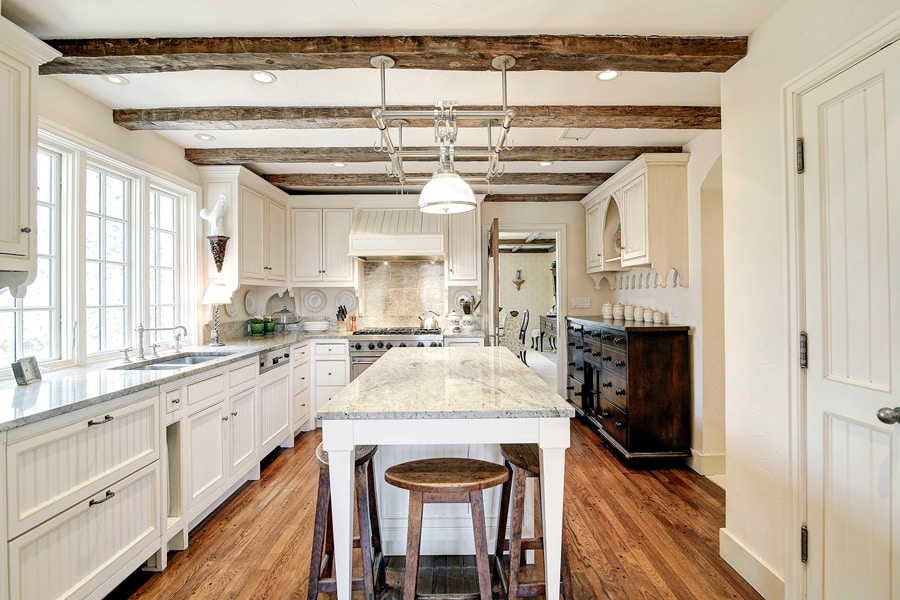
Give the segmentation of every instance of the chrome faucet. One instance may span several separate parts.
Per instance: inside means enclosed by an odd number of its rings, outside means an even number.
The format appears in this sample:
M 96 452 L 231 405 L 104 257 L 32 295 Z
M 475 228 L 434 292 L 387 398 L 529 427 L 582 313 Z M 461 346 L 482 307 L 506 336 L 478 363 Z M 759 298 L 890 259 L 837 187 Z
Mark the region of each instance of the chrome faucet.
M 178 330 L 183 331 L 185 339 L 187 336 L 187 330 L 185 326 L 179 325 L 174 327 L 160 328 L 145 328 L 141 323 L 136 330 L 138 334 L 138 351 L 137 358 L 141 360 L 145 359 L 143 344 L 143 336 L 144 332 L 157 331 L 174 331 L 174 352 L 179 352 L 182 335 Z

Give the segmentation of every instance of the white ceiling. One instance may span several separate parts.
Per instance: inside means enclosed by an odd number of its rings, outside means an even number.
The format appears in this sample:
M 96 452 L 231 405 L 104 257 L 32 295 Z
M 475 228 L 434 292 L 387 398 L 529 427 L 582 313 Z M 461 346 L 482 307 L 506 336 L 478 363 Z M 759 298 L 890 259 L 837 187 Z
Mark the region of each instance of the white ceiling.
M 274 37 L 404 35 L 474 35 L 601 34 L 714 36 L 749 35 L 783 0 L 578 0 L 563 2 L 540 0 L 495 1 L 449 0 L 275 0 L 251 2 L 244 0 L 2 0 L 2 15 L 42 39 L 217 36 Z M 380 83 L 377 69 L 275 70 L 278 81 L 269 85 L 256 84 L 245 71 L 192 71 L 151 74 L 126 73 L 130 86 L 111 85 L 97 75 L 53 75 L 113 108 L 145 108 L 225 106 L 380 106 Z M 508 74 L 509 105 L 664 105 L 719 106 L 719 73 L 657 73 L 625 72 L 612 82 L 599 81 L 592 72 L 514 71 Z M 484 72 L 395 69 L 386 71 L 386 106 L 431 106 L 439 100 L 458 100 L 461 108 L 471 105 L 500 106 L 501 76 L 487 66 Z M 203 142 L 195 137 L 196 131 L 160 131 L 161 135 L 186 148 L 293 147 L 372 147 L 380 140 L 373 122 L 368 129 L 204 130 L 217 139 Z M 561 128 L 517 128 L 514 120 L 510 138 L 513 146 L 604 146 L 627 145 L 682 146 L 706 131 L 695 129 L 596 129 L 584 142 L 560 141 Z M 328 164 L 247 164 L 258 173 L 383 173 L 386 157 L 374 154 L 372 163 L 352 163 L 341 169 Z M 504 162 L 507 173 L 537 171 L 563 173 L 613 172 L 626 162 L 557 162 L 550 167 L 538 167 L 535 162 Z M 431 128 L 404 130 L 405 146 L 434 146 Z M 483 145 L 487 142 L 484 129 L 462 129 L 458 145 Z M 551 190 L 535 186 L 497 186 L 490 191 L 533 194 Z M 435 167 L 429 163 L 405 163 L 408 171 L 427 172 Z M 584 193 L 591 189 L 583 186 L 554 186 L 551 191 Z M 456 163 L 460 172 L 481 164 Z M 384 185 L 372 190 L 393 190 L 387 177 Z

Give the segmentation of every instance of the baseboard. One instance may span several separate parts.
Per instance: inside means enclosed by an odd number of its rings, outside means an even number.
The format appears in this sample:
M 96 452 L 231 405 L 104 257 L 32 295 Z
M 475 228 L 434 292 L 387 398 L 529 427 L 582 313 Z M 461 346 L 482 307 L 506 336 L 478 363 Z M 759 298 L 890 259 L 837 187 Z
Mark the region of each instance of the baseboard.
M 763 561 L 757 556 L 746 548 L 724 528 L 720 528 L 719 541 L 720 545 L 719 554 L 730 566 L 767 600 L 784 600 L 785 594 L 785 584 L 782 578 L 778 575 Z
M 717 476 L 724 476 L 726 472 L 725 454 L 705 454 L 693 448 L 691 450 L 692 456 L 688 461 L 688 466 L 693 470 L 700 474 L 708 477 Z

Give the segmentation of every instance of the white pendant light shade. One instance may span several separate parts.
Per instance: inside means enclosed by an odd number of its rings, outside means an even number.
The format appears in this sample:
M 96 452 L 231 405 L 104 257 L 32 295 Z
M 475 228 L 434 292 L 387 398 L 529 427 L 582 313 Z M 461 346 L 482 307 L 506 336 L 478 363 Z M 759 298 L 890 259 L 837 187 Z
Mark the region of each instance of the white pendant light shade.
M 460 178 L 459 174 L 453 171 L 436 173 L 433 177 L 424 187 L 419 197 L 418 208 L 421 212 L 436 214 L 449 214 L 465 212 L 476 208 L 477 204 L 474 194 L 470 186 Z

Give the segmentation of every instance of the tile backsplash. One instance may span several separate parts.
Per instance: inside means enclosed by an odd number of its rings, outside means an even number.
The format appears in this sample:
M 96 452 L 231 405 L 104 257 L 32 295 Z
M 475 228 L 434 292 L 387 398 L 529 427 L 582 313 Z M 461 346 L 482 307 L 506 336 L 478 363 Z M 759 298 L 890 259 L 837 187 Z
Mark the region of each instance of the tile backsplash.
M 433 310 L 441 317 L 447 302 L 443 262 L 431 261 L 393 261 L 389 262 L 366 262 L 363 269 L 361 318 L 366 326 L 417 326 L 419 322 L 418 316 L 427 310 Z

